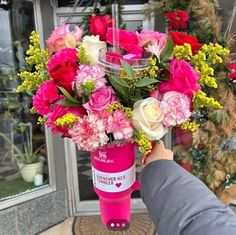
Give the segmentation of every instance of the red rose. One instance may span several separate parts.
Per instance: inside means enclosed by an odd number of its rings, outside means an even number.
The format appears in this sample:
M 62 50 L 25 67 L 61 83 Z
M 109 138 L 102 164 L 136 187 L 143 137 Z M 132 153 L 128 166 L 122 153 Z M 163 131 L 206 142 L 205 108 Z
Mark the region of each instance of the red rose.
M 77 50 L 75 49 L 66 48 L 57 53 L 51 57 L 48 63 L 48 70 L 50 77 L 52 77 L 54 81 L 57 85 L 61 86 L 67 90 L 68 92 L 72 93 L 72 82 L 74 81 L 78 67 L 77 62 L 76 64 L 77 58 Z
M 125 30 L 117 30 L 117 32 L 119 36 L 119 47 L 127 51 L 131 50 L 134 46 L 138 44 L 138 40 L 137 35 L 133 32 Z M 107 42 L 112 45 L 113 45 L 113 32 L 112 28 L 108 28 L 107 35 L 106 34 L 107 40 Z
M 166 11 L 165 16 L 169 21 L 168 25 L 169 27 L 170 28 L 179 28 L 186 29 L 187 25 L 187 20 L 188 22 L 189 17 L 188 13 L 183 10 L 177 10 L 179 11 L 171 12 L 167 12 Z
M 90 30 L 93 35 L 99 35 L 101 41 L 106 41 L 106 35 L 108 28 L 112 26 L 112 20 L 109 16 L 105 15 L 106 16 L 92 16 L 89 21 L 90 21 Z
M 187 43 L 191 45 L 191 50 L 192 48 L 193 53 L 196 53 L 201 47 L 201 45 L 198 41 L 198 40 L 195 36 L 189 35 L 185 33 L 176 31 L 171 31 L 173 32 L 169 32 L 169 35 L 172 39 L 175 45 L 184 45 L 184 43 Z
M 230 75 L 229 76 L 230 79 L 235 79 L 236 77 L 236 63 L 229 63 L 228 65 L 229 69 L 231 69 L 232 70 Z

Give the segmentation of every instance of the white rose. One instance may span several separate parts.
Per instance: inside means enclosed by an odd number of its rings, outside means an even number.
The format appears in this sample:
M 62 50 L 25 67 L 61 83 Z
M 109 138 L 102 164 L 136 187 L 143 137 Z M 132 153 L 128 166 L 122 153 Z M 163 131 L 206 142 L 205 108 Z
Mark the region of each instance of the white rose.
M 163 113 L 160 107 L 160 102 L 156 99 L 152 97 L 146 99 L 135 102 L 134 107 L 132 113 L 132 123 L 135 129 L 139 131 L 144 131 L 149 138 L 153 140 L 159 140 L 169 131 L 163 126 L 162 121 L 164 117 Z
M 86 54 L 91 64 L 96 64 L 98 63 L 98 59 L 99 51 L 101 48 L 106 48 L 106 43 L 102 41 L 99 40 L 99 35 L 95 36 L 91 35 L 93 36 L 86 36 L 83 38 L 83 42 L 82 42 L 81 46 L 85 48 Z

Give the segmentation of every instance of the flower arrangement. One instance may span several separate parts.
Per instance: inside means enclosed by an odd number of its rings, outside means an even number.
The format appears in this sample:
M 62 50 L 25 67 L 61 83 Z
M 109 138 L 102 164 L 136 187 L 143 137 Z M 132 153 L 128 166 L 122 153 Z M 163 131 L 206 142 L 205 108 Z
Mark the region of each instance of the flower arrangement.
M 131 140 L 137 142 L 143 154 L 151 153 L 152 141 L 161 139 L 172 127 L 176 126 L 193 131 L 198 128 L 198 110 L 204 107 L 222 108 L 218 101 L 206 95 L 205 90 L 209 87 L 217 88 L 217 83 L 214 77 L 214 66 L 223 62 L 225 56 L 229 55 L 229 50 L 216 43 L 201 45 L 196 37 L 181 32 L 175 31 L 168 34 L 152 31 L 131 32 L 126 30 L 116 29 L 119 47 L 118 51 L 107 51 L 106 55 L 115 58 L 111 62 L 122 68 L 117 76 L 109 76 L 99 63 L 98 56 L 101 49 L 112 47 L 114 43 L 112 35 L 113 31 L 110 27 L 110 20 L 106 17 L 101 17 L 99 21 L 103 29 L 95 32 L 96 36 L 82 36 L 82 30 L 76 26 L 71 30 L 70 25 L 63 25 L 56 28 L 48 39 L 46 50 L 41 49 L 39 43 L 39 36 L 33 31 L 30 37 L 31 44 L 28 52 L 27 63 L 35 68 L 34 72 L 25 71 L 19 74 L 23 81 L 16 91 L 21 92 L 27 90 L 33 92 L 33 106 L 32 111 L 40 115 L 39 122 L 51 128 L 53 133 L 59 133 L 64 137 L 70 137 L 76 144 L 78 149 L 90 151 L 114 142 Z M 133 61 L 141 59 L 146 55 L 150 55 L 149 65 L 141 70 L 135 70 Z M 91 19 L 91 31 L 94 32 L 95 28 L 92 24 L 99 19 Z

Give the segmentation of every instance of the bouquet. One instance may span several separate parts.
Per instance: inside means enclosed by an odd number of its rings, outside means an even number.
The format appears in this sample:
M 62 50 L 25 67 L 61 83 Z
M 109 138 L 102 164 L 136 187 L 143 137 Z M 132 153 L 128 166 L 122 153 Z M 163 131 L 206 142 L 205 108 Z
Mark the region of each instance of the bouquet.
M 146 156 L 151 152 L 153 141 L 159 141 L 173 126 L 194 131 L 198 128 L 200 117 L 199 110 L 205 107 L 218 109 L 222 107 L 218 101 L 206 94 L 207 87 L 217 88 L 213 67 L 222 62 L 224 58 L 230 52 L 217 43 L 201 45 L 196 37 L 177 31 L 173 31 L 168 34 L 152 31 L 144 30 L 137 32 L 111 28 L 111 19 L 107 16 L 95 16 L 90 19 L 92 36 L 83 36 L 83 30 L 76 26 L 63 25 L 56 28 L 48 39 L 46 50 L 41 49 L 39 43 L 39 36 L 33 31 L 30 37 L 31 43 L 26 60 L 30 66 L 34 68 L 33 72 L 23 71 L 20 75 L 24 82 L 18 87 L 18 92 L 27 90 L 33 93 L 33 106 L 32 111 L 40 115 L 39 123 L 44 124 L 51 129 L 53 133 L 58 133 L 65 137 L 71 138 L 79 150 L 92 151 L 93 178 L 95 190 L 103 199 L 109 197 L 107 203 L 111 203 L 111 198 L 115 200 L 109 213 L 119 214 L 120 207 L 129 210 L 129 205 L 119 204 L 116 198 L 124 198 L 134 190 L 134 160 L 123 158 L 119 165 L 122 169 L 113 172 L 112 168 L 100 164 L 115 162 L 103 154 L 110 151 L 112 155 L 123 154 L 119 147 L 124 145 L 126 156 L 132 157 L 135 153 L 130 147 L 133 143 L 137 143 L 141 152 Z M 103 22 L 101 30 L 93 26 L 96 21 Z M 115 215 L 111 218 L 123 219 L 124 215 L 121 211 L 121 215 Z M 114 145 L 117 149 L 117 153 L 106 148 Z M 103 222 L 108 223 L 110 216 L 103 217 Z M 104 199 L 101 203 L 101 209 L 106 207 Z M 128 175 L 132 175 L 130 180 L 126 181 Z M 114 198 L 114 192 L 118 192 L 118 196 Z
M 36 92 L 33 96 L 33 106 L 32 111 L 40 115 L 39 122 L 49 127 L 53 133 L 60 133 L 64 137 L 72 138 L 80 150 L 91 151 L 108 144 L 118 141 L 137 141 L 143 154 L 150 153 L 152 146 L 151 142 L 162 138 L 170 128 L 176 126 L 194 131 L 198 125 L 197 111 L 204 107 L 222 108 L 220 104 L 212 98 L 207 96 L 204 90 L 208 87 L 218 87 L 213 75 L 214 71 L 211 66 L 222 62 L 224 56 L 228 55 L 229 51 L 218 44 L 201 45 L 196 37 L 176 31 L 169 34 L 165 34 L 153 31 L 132 32 L 124 30 L 118 30 L 120 52 L 114 52 L 106 49 L 114 44 L 112 38 L 112 28 L 108 28 L 106 36 L 102 42 L 98 35 L 86 36 L 82 37 L 83 31 L 76 26 L 71 31 L 69 25 L 63 25 L 55 29 L 47 41 L 47 50 L 41 50 L 39 44 L 39 37 L 34 31 L 29 38 L 31 43 L 26 60 L 29 64 L 35 66 L 35 72 L 23 71 L 19 76 L 25 80 L 18 88 L 18 92 L 26 90 Z M 108 63 L 120 67 L 119 73 L 110 76 L 106 74 L 104 66 L 99 62 L 99 53 L 103 50 L 107 50 L 104 60 Z M 143 59 L 145 55 L 149 57 L 149 64 L 141 70 L 135 70 L 138 61 Z

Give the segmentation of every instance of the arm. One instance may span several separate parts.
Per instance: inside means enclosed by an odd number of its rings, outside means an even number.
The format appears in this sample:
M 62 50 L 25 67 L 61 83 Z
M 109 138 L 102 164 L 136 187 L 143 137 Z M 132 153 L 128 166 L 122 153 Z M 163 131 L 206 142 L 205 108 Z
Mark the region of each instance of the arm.
M 153 221 L 159 235 L 232 235 L 236 235 L 236 218 L 234 213 L 229 208 L 219 201 L 216 197 L 204 184 L 173 161 L 166 159 L 171 159 L 169 152 L 162 151 L 158 151 L 154 149 L 155 156 L 151 155 L 141 173 L 141 193 L 143 200 L 147 207 L 150 216 Z M 164 147 L 163 142 L 159 146 Z M 156 157 L 156 154 L 163 157 Z

